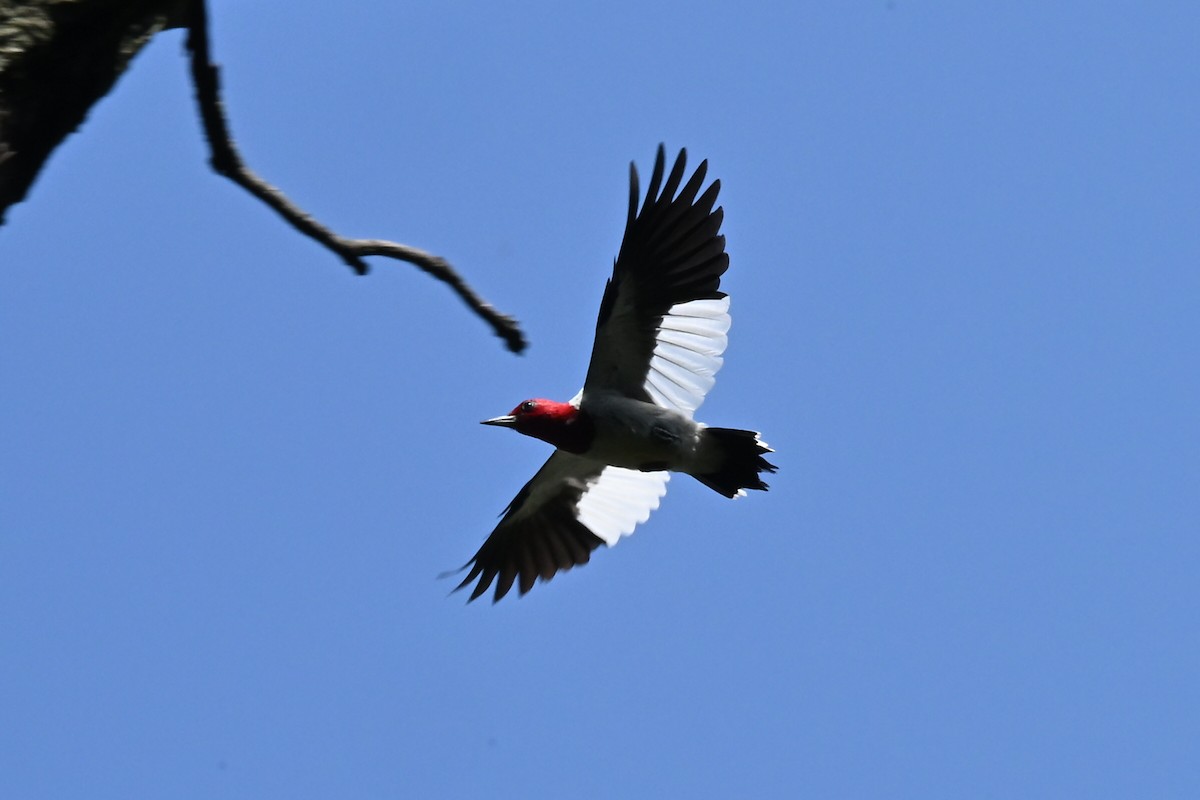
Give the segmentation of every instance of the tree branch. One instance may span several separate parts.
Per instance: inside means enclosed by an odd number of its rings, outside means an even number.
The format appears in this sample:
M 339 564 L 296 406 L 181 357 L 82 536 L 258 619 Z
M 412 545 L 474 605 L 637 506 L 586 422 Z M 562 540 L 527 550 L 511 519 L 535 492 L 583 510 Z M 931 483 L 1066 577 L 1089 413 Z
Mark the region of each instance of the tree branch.
M 190 67 L 203 127 L 210 149 L 210 164 L 217 173 L 228 178 L 273 209 L 298 231 L 315 240 L 336 254 L 359 275 L 365 275 L 369 268 L 363 257 L 382 256 L 410 263 L 448 286 L 505 341 L 507 348 L 514 353 L 521 353 L 526 346 L 525 338 L 515 319 L 498 311 L 476 293 L 445 259 L 413 247 L 385 240 L 348 238 L 338 235 L 298 207 L 282 192 L 259 177 L 244 164 L 231 137 L 220 96 L 218 67 L 210 61 L 206 0 L 191 0 L 189 11 L 187 45 L 191 58 Z

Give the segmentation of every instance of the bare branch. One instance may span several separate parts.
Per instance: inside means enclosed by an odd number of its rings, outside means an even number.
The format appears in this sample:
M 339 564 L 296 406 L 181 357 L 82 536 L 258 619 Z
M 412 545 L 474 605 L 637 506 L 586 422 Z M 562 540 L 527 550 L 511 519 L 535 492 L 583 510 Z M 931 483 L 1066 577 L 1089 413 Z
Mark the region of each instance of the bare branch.
M 245 189 L 274 210 L 298 231 L 315 240 L 336 254 L 360 276 L 369 272 L 364 256 L 381 256 L 407 262 L 447 285 L 504 340 L 509 351 L 520 354 L 526 346 L 525 338 L 515 319 L 500 312 L 478 295 L 445 259 L 413 247 L 385 240 L 346 238 L 330 230 L 297 206 L 282 192 L 259 177 L 245 165 L 233 142 L 220 98 L 219 73 L 217 66 L 211 62 L 207 25 L 206 0 L 192 0 L 189 13 L 187 47 L 191 55 L 191 72 L 205 135 L 210 147 L 210 163 L 214 170 Z

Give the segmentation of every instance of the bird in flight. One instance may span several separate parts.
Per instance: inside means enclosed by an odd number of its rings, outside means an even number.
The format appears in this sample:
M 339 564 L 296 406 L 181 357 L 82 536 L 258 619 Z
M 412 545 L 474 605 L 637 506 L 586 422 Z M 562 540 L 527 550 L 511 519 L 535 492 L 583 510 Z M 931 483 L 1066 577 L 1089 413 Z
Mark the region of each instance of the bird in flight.
M 582 390 L 569 403 L 535 398 L 520 403 L 508 414 L 483 421 L 552 443 L 556 451 L 506 508 L 498 525 L 463 569 L 471 568 L 456 591 L 478 580 L 467 602 L 477 599 L 495 582 L 494 601 L 503 598 L 517 582 L 522 596 L 541 580 L 589 561 L 591 552 L 602 544 L 611 546 L 647 519 L 665 493 L 670 471 L 686 473 L 725 497 L 745 495 L 744 489 L 767 490 L 760 473 L 777 471 L 763 456 L 773 450 L 752 431 L 707 426 L 692 419 L 722 364 L 730 322 L 728 296 L 718 288 L 729 263 L 720 229 L 724 209 L 714 208 L 720 185 L 716 180 L 701 194 L 708 163 L 702 162 L 683 187 L 687 151 L 681 150 L 664 184 L 665 150 L 660 144 L 646 195 L 639 210 L 639 179 L 633 164 L 625 234 L 600 306 L 592 355 Z

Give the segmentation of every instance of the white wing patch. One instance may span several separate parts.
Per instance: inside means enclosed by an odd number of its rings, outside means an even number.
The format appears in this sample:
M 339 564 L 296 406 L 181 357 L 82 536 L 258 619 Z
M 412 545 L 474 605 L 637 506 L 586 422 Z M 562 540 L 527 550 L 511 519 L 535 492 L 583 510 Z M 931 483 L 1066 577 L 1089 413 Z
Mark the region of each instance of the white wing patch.
M 723 363 L 722 355 L 727 345 L 727 334 L 731 324 L 728 296 L 718 299 L 701 299 L 673 305 L 662 318 L 644 387 L 654 403 L 662 407 L 678 411 L 691 417 L 715 382 L 715 375 Z
M 644 472 L 607 465 L 582 495 L 577 505 L 577 519 L 611 547 L 623 536 L 632 533 L 637 525 L 647 520 L 651 512 L 658 507 L 670 476 L 668 472 Z

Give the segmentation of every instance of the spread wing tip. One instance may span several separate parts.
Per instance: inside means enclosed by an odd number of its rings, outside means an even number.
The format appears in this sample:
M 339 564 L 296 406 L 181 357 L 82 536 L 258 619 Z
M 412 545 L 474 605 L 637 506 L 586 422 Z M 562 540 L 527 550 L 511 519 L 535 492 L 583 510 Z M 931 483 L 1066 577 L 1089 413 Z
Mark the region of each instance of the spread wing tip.
M 466 601 L 468 605 L 486 594 L 495 582 L 495 588 L 492 599 L 493 606 L 507 595 L 516 583 L 519 596 L 524 596 L 538 583 L 548 583 L 555 575 L 587 562 L 586 556 L 583 561 L 559 566 L 552 572 L 519 569 L 513 565 L 508 565 L 504 568 L 491 567 L 485 568 L 477 561 L 469 562 L 460 569 L 443 573 L 438 578 L 442 578 L 457 574 L 473 563 L 472 571 L 447 595 L 452 595 L 466 588 L 478 578 L 477 582 Z
M 654 164 L 645 197 L 641 201 L 640 213 L 644 213 L 653 205 L 664 202 L 670 202 L 675 196 L 685 171 L 687 160 L 687 148 L 680 149 L 665 185 L 661 182 L 665 171 L 666 155 L 665 143 L 660 143 L 657 148 Z M 630 196 L 627 217 L 627 229 L 639 216 L 640 183 L 636 162 L 630 161 Z M 692 180 L 697 183 L 702 182 L 707 170 L 708 162 L 706 158 L 698 166 Z

